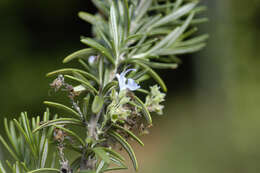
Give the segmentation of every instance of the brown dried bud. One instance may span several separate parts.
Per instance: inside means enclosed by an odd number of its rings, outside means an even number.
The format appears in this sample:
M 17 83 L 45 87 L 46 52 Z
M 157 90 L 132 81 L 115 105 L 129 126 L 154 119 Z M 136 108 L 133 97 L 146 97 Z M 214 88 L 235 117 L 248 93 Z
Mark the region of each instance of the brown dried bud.
M 50 85 L 52 89 L 53 87 L 56 93 L 64 84 L 64 79 L 63 75 L 59 75 Z

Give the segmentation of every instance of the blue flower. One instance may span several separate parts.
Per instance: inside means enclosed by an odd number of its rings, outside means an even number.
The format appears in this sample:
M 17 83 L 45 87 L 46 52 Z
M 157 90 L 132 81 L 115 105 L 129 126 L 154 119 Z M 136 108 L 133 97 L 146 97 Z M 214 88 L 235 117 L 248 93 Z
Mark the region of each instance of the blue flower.
M 136 69 L 129 69 L 125 71 L 124 71 L 120 74 L 116 74 L 117 79 L 118 79 L 120 90 L 121 91 L 125 89 L 128 89 L 132 91 L 139 89 L 141 87 L 131 78 L 128 79 L 124 76 L 127 76 L 125 75 L 131 71 L 136 71 Z
M 94 64 L 94 63 L 96 60 L 96 56 L 93 55 L 88 58 L 88 62 L 90 65 Z

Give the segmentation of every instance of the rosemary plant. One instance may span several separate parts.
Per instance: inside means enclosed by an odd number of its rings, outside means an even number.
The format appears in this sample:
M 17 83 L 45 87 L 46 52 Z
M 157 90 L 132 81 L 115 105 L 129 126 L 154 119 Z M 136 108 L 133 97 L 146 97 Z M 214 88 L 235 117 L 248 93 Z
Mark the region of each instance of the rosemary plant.
M 35 117 L 29 120 L 27 113 L 22 113 L 20 118 L 9 121 L 5 119 L 4 123 L 7 139 L 0 136 L 0 140 L 13 159 L 12 161 L 6 161 L 6 169 L 0 162 L 0 173 L 12 172 L 17 173 L 55 172 L 66 173 L 102 173 L 108 171 L 127 169 L 124 159 L 116 150 L 118 144 L 127 152 L 136 171 L 139 167 L 133 150 L 128 140 L 133 139 L 143 147 L 144 143 L 135 134 L 145 134 L 152 123 L 151 113 L 161 115 L 164 107 L 161 103 L 165 100 L 166 85 L 154 69 L 176 69 L 180 61 L 177 56 L 183 54 L 196 52 L 204 47 L 207 35 L 193 36 L 197 29 L 195 25 L 204 22 L 206 18 L 194 18 L 199 13 L 204 11 L 205 7 L 199 6 L 197 1 L 185 0 L 92 0 L 98 9 L 98 14 L 90 14 L 86 12 L 79 12 L 79 17 L 93 25 L 93 34 L 94 38 L 82 37 L 80 41 L 88 47 L 76 52 L 63 59 L 64 64 L 76 59 L 82 67 L 77 68 L 65 68 L 48 73 L 47 76 L 56 78 L 50 85 L 55 92 L 66 92 L 68 99 L 67 105 L 48 101 L 44 102 L 47 106 L 63 109 L 67 113 L 51 116 L 48 108 L 42 117 Z M 151 78 L 154 80 L 155 85 L 146 87 L 143 82 Z

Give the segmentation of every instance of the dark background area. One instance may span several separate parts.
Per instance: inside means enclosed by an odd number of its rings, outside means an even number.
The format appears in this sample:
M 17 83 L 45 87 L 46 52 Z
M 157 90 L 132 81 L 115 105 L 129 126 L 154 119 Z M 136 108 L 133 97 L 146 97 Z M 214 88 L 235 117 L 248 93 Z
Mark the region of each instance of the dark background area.
M 259 20 L 260 12 L 260 0 L 245 1 L 241 0 L 205 0 L 201 2 L 209 7 L 205 14 L 211 19 L 208 23 L 200 25 L 200 33 L 210 33 L 209 45 L 202 51 L 191 55 L 181 56 L 183 63 L 177 70 L 171 71 L 167 70 L 160 72 L 169 88 L 164 116 L 157 117 L 150 135 L 143 137 L 145 144 L 144 149 L 136 146 L 137 154 L 140 164 L 140 172 L 145 173 L 161 172 L 192 173 L 257 173 L 260 169 L 259 163 L 260 155 L 259 147 L 260 143 L 260 112 L 259 108 L 260 98 L 260 68 L 259 51 L 260 24 Z M 86 46 L 79 42 L 80 35 L 91 36 L 91 26 L 77 18 L 78 11 L 86 11 L 94 13 L 95 9 L 89 1 L 77 0 L 57 1 L 49 0 L 42 1 L 24 0 L 0 0 L 0 112 L 1 122 L 4 117 L 18 117 L 21 111 L 27 111 L 32 116 L 42 114 L 46 107 L 41 102 L 56 97 L 50 90 L 49 84 L 52 80 L 45 77 L 47 72 L 64 67 L 61 60 L 69 54 Z

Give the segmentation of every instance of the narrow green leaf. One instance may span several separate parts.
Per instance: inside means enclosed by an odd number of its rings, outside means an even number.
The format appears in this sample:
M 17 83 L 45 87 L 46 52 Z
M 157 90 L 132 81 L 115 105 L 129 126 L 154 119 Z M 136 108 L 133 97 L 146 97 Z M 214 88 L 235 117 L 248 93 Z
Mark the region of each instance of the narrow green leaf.
M 29 172 L 29 170 L 25 163 L 23 162 L 21 162 L 21 166 L 22 165 L 24 170 L 27 172 Z
M 202 24 L 210 21 L 209 20 L 207 17 L 203 17 L 201 18 L 197 18 L 192 20 L 191 23 L 193 25 Z
M 53 137 L 53 135 L 54 127 L 50 127 L 48 130 L 47 135 L 48 140 L 49 138 Z M 55 114 L 52 119 L 54 120 L 58 118 L 58 116 L 59 115 Z M 47 109 L 48 109 L 48 108 L 47 107 Z
M 80 73 L 76 72 L 73 72 L 73 76 L 77 78 L 85 81 L 85 82 L 89 82 L 89 80 L 84 76 Z M 74 86 L 74 88 L 75 88 L 75 87 Z
M 179 32 L 180 28 L 181 27 L 178 27 L 176 28 L 169 34 L 163 39 L 159 42 L 151 49 L 149 51 L 147 54 L 149 54 L 159 49 L 159 50 L 164 46 L 170 42 L 168 41 L 172 41 L 172 40 L 174 41 L 178 38 L 176 37 Z
M 190 46 L 178 47 L 173 49 L 173 48 L 162 49 L 157 53 L 160 55 L 178 55 L 182 54 L 193 53 L 198 51 L 204 48 L 207 45 L 204 43 L 200 43 L 202 44 L 197 44 Z
M 34 133 L 46 127 L 54 125 L 58 125 L 67 124 L 76 125 L 83 126 L 84 128 L 85 124 L 82 121 L 77 119 L 71 118 L 58 118 L 60 119 L 51 120 L 41 125 L 35 129 L 33 130 L 33 134 Z
M 26 148 L 27 145 L 23 136 L 21 135 L 20 134 L 17 138 L 18 144 L 19 155 L 23 156 L 23 155 L 28 153 L 25 151 L 28 147 Z M 25 156 L 25 160 L 29 160 L 26 158 Z
M 115 61 L 112 55 L 111 55 L 109 50 L 100 44 L 96 41 L 90 38 L 84 38 L 80 40 L 82 41 L 81 42 L 99 51 L 100 51 L 101 54 L 106 57 L 108 61 L 114 65 L 115 65 Z
M 80 136 L 79 136 L 74 132 L 68 129 L 61 126 L 56 125 L 52 125 L 55 127 L 62 130 L 68 134 L 76 139 L 80 142 L 82 146 L 85 146 L 85 142 L 82 140 Z
M 17 160 L 15 164 L 14 163 L 15 173 L 20 173 L 21 171 L 20 172 L 19 162 Z
M 144 89 L 142 89 L 140 88 L 135 91 L 145 94 L 149 94 L 149 91 L 148 91 Z
M 118 82 L 116 81 L 112 81 L 108 83 L 103 89 L 102 94 L 105 95 L 106 95 L 108 91 L 111 91 L 109 90 L 113 88 L 113 87 L 118 85 Z
M 114 69 L 112 68 L 105 68 L 104 71 L 105 69 L 104 73 L 103 86 L 106 86 L 111 80 L 111 73 L 112 73 Z
M 90 95 L 91 94 L 87 94 L 87 95 L 83 100 L 83 110 L 84 118 L 87 119 L 87 116 L 89 112 L 88 107 L 89 109 Z
M 184 41 L 180 43 L 178 43 L 178 46 L 189 46 L 200 43 L 206 41 L 209 37 L 209 35 L 207 34 L 205 34 L 200 36 L 187 40 L 188 41 Z
M 93 25 L 95 25 L 97 21 L 97 20 L 95 16 L 87 12 L 84 12 L 82 11 L 78 13 L 79 18 L 80 18 L 85 21 Z
M 34 129 L 39 125 L 35 123 L 37 122 L 36 121 L 35 117 L 32 117 L 31 124 L 32 122 L 32 129 Z M 34 136 L 34 141 L 36 141 L 36 145 L 40 144 L 39 143 L 39 133 L 36 133 L 32 136 Z
M 60 170 L 53 168 L 39 168 L 41 169 L 37 169 L 32 171 L 26 172 L 29 173 L 35 173 L 48 172 L 55 172 L 60 173 Z
M 113 0 L 112 3 L 110 10 L 110 32 L 114 41 L 114 43 L 117 54 L 120 52 L 118 52 L 119 50 L 119 35 L 118 31 L 119 32 L 117 19 L 117 15 L 114 2 Z
M 194 16 L 194 13 L 191 13 L 185 21 L 183 25 L 182 25 L 177 33 L 173 36 L 171 40 L 168 41 L 170 42 L 168 42 L 166 47 L 167 47 L 175 43 L 176 40 L 181 36 L 188 27 Z
M 134 80 L 136 80 L 144 75 L 149 71 L 145 69 L 146 70 L 142 70 L 136 73 L 135 75 L 131 76 Z
M 57 153 L 58 152 L 53 152 L 52 157 L 51 164 L 51 168 L 55 168 L 56 167 L 55 164 L 56 166 Z
M 82 170 L 78 173 L 96 173 L 96 171 L 90 170 Z
M 105 171 L 102 171 L 102 169 L 107 168 L 109 164 L 104 162 L 105 161 L 101 160 L 98 165 L 96 169 L 96 173 L 100 173 Z
M 124 8 L 124 22 L 125 34 L 125 38 L 127 38 L 129 34 L 130 30 L 130 27 L 131 21 L 129 13 L 128 0 L 124 0 L 123 4 Z
M 173 62 L 177 64 L 182 64 L 182 60 L 179 58 L 173 55 L 169 55 L 168 57 L 162 57 L 158 60 L 162 61 L 160 62 L 171 63 Z
M 148 66 L 144 64 L 137 61 L 134 62 L 136 63 L 146 70 L 147 70 L 147 72 L 150 76 L 154 78 L 154 80 L 158 82 L 158 83 L 162 88 L 164 92 L 167 92 L 167 88 L 165 84 L 158 74 Z
M 126 133 L 132 138 L 138 142 L 141 146 L 144 146 L 144 144 L 135 134 L 128 130 L 116 124 L 111 125 L 115 128 L 119 129 Z
M 96 0 L 91 0 L 94 5 L 106 16 L 110 15 L 109 14 L 109 10 L 106 6 L 104 1 Z
M 152 6 L 148 9 L 149 11 L 162 9 L 175 6 L 175 3 L 170 3 L 168 4 L 158 5 L 154 5 Z
M 87 49 L 83 49 L 75 52 L 71 54 L 65 58 L 64 57 L 63 63 L 67 63 L 75 59 L 80 59 L 78 58 L 87 59 L 90 58 L 88 57 L 94 54 L 96 54 L 96 50 L 95 50 L 92 48 L 85 48 Z
M 156 14 L 158 15 L 148 18 L 151 20 L 147 20 L 147 22 L 142 26 L 141 27 L 139 31 L 137 32 L 139 33 L 143 33 L 148 32 L 150 32 L 145 34 L 148 34 L 149 35 L 151 31 L 152 33 L 153 28 L 152 27 L 154 24 L 155 23 L 159 21 L 161 19 L 162 15 L 163 14 Z
M 71 108 L 69 108 L 69 107 L 59 103 L 47 101 L 44 101 L 43 103 L 49 106 L 50 106 L 60 109 L 64 110 L 70 113 L 74 116 L 78 118 L 80 117 L 80 114 L 76 112 L 76 111 Z
M 130 44 L 140 39 L 145 35 L 142 34 L 133 34 L 128 37 L 127 38 L 125 41 L 125 45 L 126 43 Z
M 93 75 L 85 71 L 79 69 L 69 68 L 63 68 L 65 69 L 60 69 L 49 73 L 46 75 L 47 77 L 54 76 L 60 74 L 72 74 L 73 72 L 77 72 L 84 75 L 89 79 L 94 81 L 99 84 L 99 80 Z
M 138 103 L 139 103 L 142 108 L 143 113 L 149 125 L 150 124 L 151 126 L 152 122 L 152 119 L 150 114 L 146 107 L 142 101 L 143 100 L 141 100 L 136 96 L 134 96 L 134 97 L 137 102 Z
M 21 125 L 20 122 L 19 122 L 15 119 L 13 120 L 17 128 L 21 133 L 21 135 L 22 133 L 24 137 L 26 142 L 27 142 L 27 145 L 29 145 L 29 149 L 30 147 L 32 153 L 35 158 L 37 158 L 36 150 L 35 149 L 32 142 L 31 142 L 29 137 L 24 130 Z
M 48 141 L 46 138 L 45 141 L 42 152 L 41 157 L 41 168 L 44 168 L 45 166 L 48 154 Z
M 129 169 L 126 167 L 110 167 L 112 168 L 108 168 L 104 170 L 104 172 L 113 171 L 122 170 Z
M 88 64 L 81 59 L 79 59 L 78 62 L 84 67 L 86 71 L 90 71 L 90 68 Z
M 6 163 L 8 167 L 12 170 L 13 170 L 12 164 L 7 160 L 6 159 Z M 13 173 L 15 173 L 14 171 Z
M 147 74 L 146 74 L 142 76 L 135 81 L 138 83 L 140 83 L 147 80 L 151 78 L 151 76 Z
M 120 135 L 116 132 L 112 131 L 109 131 L 109 135 L 111 136 L 120 143 L 127 152 L 132 161 L 134 167 L 137 172 L 138 169 L 138 164 L 133 150 L 129 143 Z
M 103 147 L 101 147 L 102 149 L 106 151 L 106 152 L 110 154 L 116 158 L 122 161 L 126 161 L 125 160 L 120 154 L 109 148 Z
M 171 31 L 172 33 L 172 29 L 164 28 L 154 28 L 156 29 L 152 29 L 149 33 L 146 34 L 149 36 L 164 35 L 166 35 L 170 33 Z
M 11 155 L 15 160 L 19 160 L 19 158 L 13 151 L 6 142 L 0 134 L 0 140 L 4 146 Z
M 102 96 L 100 95 L 96 95 L 92 104 L 92 112 L 96 114 L 102 109 L 104 102 L 104 100 Z
M 185 32 L 180 36 L 180 40 L 183 40 L 190 37 L 192 35 L 198 31 L 198 28 L 196 27 L 192 27 L 192 28 Z
M 83 80 L 77 78 L 69 75 L 65 75 L 64 77 L 68 78 L 75 81 L 79 82 L 83 85 L 85 86 L 91 91 L 97 94 L 98 92 L 90 83 Z
M 34 140 L 32 132 L 28 118 L 27 113 L 21 113 L 21 117 L 23 126 L 27 135 L 29 138 L 30 142 L 32 145 L 35 151 L 37 150 L 36 147 L 35 141 Z
M 175 28 L 174 30 L 158 43 L 151 49 L 146 53 L 148 54 L 152 54 L 154 52 L 160 51 L 160 49 L 164 47 L 168 47 L 176 42 L 177 40 L 186 29 L 189 25 L 191 21 L 194 16 L 194 12 L 193 14 L 192 12 L 186 20 L 184 24 L 180 27 Z
M 137 49 L 138 48 L 139 49 L 144 47 L 148 47 L 149 49 L 150 45 L 151 45 L 159 40 L 157 38 L 153 38 L 155 39 L 152 39 L 148 41 L 146 41 L 146 42 L 142 44 L 129 47 L 123 50 L 124 51 L 128 51 L 133 49 Z
M 105 162 L 108 163 L 110 163 L 110 159 L 106 152 L 103 148 L 99 147 L 97 147 L 93 149 L 93 152 Z
M 6 172 L 0 160 L 0 170 L 1 172 L 0 173 L 6 173 Z
M 110 160 L 118 166 L 123 167 L 127 167 L 124 162 L 115 157 L 111 155 L 110 156 Z
M 200 6 L 195 8 L 191 11 L 197 14 L 199 14 L 199 13 L 207 11 L 208 8 L 205 6 Z
M 180 7 L 183 2 L 183 0 L 177 0 L 175 5 L 173 11 L 175 11 Z
M 40 142 L 38 147 L 40 158 L 42 156 L 44 148 L 44 146 L 46 142 L 46 133 L 44 130 L 42 133 Z
M 105 31 L 104 33 L 104 29 L 103 31 L 100 27 L 96 27 L 97 39 L 99 37 L 104 40 L 104 41 L 106 45 L 105 47 L 110 47 L 108 48 L 112 49 L 112 45 L 111 40 L 109 40 L 108 36 L 107 36 Z
M 136 22 L 137 22 L 141 21 L 139 20 L 142 19 L 145 14 L 147 14 L 147 10 L 149 9 L 152 3 L 152 0 L 141 0 L 139 5 L 135 11 L 137 13 L 135 13 L 137 17 L 136 18 Z
M 197 4 L 197 2 L 193 2 L 189 3 L 179 8 L 178 10 L 174 11 L 168 15 L 164 17 L 153 25 L 153 27 L 158 27 L 158 26 L 166 24 L 171 22 L 189 13 Z
M 17 138 L 15 131 L 15 129 L 13 125 L 13 123 L 14 122 L 10 121 L 10 132 L 9 129 L 8 123 L 6 118 L 5 117 L 4 122 L 5 131 L 10 142 L 16 153 L 19 155 L 18 152 L 19 154 L 18 150 L 19 151 L 18 149 Z
M 98 71 L 100 84 L 104 85 L 103 84 L 103 80 L 104 70 L 104 63 L 103 58 L 99 58 L 99 65 L 98 63 L 99 67 L 98 65 Z
M 73 172 L 76 172 L 76 169 L 77 171 L 80 166 L 82 156 L 80 156 L 74 160 L 71 164 L 71 169 L 73 169 Z
M 160 63 L 156 62 L 144 61 L 140 61 L 143 63 L 153 68 L 160 69 L 175 69 L 179 66 L 178 65 L 177 63 Z

